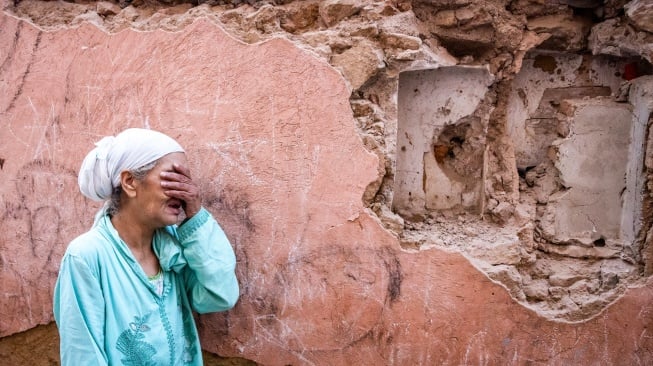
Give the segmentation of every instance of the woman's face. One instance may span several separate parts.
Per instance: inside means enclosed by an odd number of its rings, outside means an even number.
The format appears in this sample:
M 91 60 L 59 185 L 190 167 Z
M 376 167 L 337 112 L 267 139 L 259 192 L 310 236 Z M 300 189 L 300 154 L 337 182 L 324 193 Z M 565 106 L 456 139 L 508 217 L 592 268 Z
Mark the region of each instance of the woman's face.
M 172 198 L 166 195 L 161 185 L 161 172 L 175 172 L 174 164 L 186 167 L 188 163 L 185 154 L 181 152 L 174 152 L 166 155 L 159 159 L 154 168 L 149 171 L 143 180 L 135 182 L 136 191 L 136 195 L 133 199 L 134 206 L 139 209 L 139 215 L 143 224 L 156 228 L 162 227 L 178 223 L 180 214 L 183 212 L 182 205 L 182 201 L 176 198 Z

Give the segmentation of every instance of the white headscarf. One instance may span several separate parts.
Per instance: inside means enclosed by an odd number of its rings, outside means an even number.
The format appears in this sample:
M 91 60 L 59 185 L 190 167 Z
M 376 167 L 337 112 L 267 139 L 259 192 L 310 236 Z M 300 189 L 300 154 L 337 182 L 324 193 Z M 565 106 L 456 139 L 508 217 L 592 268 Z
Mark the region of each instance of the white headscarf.
M 109 199 L 115 187 L 120 186 L 120 172 L 136 169 L 148 164 L 170 153 L 177 152 L 184 152 L 183 148 L 172 138 L 162 133 L 152 130 L 136 128 L 130 128 L 115 136 L 106 136 L 96 143 L 96 147 L 88 153 L 82 163 L 78 178 L 78 184 L 83 195 L 95 201 L 103 201 Z

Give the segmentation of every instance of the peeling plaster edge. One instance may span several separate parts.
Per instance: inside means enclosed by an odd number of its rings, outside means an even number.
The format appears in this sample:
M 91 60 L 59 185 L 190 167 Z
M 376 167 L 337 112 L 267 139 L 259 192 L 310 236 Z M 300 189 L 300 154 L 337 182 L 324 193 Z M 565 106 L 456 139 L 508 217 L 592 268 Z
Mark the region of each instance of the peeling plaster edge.
M 233 35 L 215 15 L 208 12 L 204 7 L 199 6 L 190 9 L 184 13 L 189 19 L 188 23 L 179 25 L 172 29 L 165 29 L 160 24 L 156 27 L 152 29 L 143 29 L 133 26 L 134 22 L 131 22 L 132 25 L 114 32 L 109 31 L 101 24 L 89 20 L 85 20 L 73 25 L 60 24 L 46 27 L 38 25 L 30 19 L 21 17 L 13 13 L 9 8 L 5 1 L 0 0 L 3 15 L 13 18 L 20 22 L 25 22 L 41 32 L 48 33 L 56 33 L 71 30 L 75 30 L 82 27 L 91 26 L 103 33 L 110 36 L 114 36 L 124 32 L 132 31 L 138 33 L 153 33 L 160 32 L 173 34 L 183 32 L 188 28 L 193 26 L 197 23 L 203 21 L 208 21 L 217 27 L 227 35 L 238 43 L 245 45 L 258 45 L 276 37 L 259 41 L 255 43 L 248 43 L 239 39 Z M 187 14 L 194 9 L 200 9 L 195 11 L 199 14 Z
M 493 279 L 482 269 L 481 263 L 486 263 L 482 261 L 470 256 L 465 253 L 459 252 L 462 256 L 466 258 L 473 267 L 484 275 L 488 280 L 502 288 L 504 290 L 514 303 L 523 307 L 538 317 L 554 323 L 575 325 L 587 323 L 601 316 L 606 315 L 606 312 L 621 300 L 632 292 L 651 286 L 653 287 L 653 276 L 647 278 L 643 278 L 628 286 L 624 286 L 624 290 L 612 300 L 601 307 L 600 311 L 581 320 L 572 321 L 559 318 L 553 318 L 542 313 L 542 310 L 538 309 L 526 302 L 520 301 L 513 296 L 507 286 L 501 282 Z
M 154 33 L 158 32 L 171 33 L 182 33 L 199 22 L 208 21 L 218 28 L 226 35 L 233 40 L 242 45 L 253 46 L 259 46 L 268 42 L 278 40 L 282 40 L 303 51 L 308 53 L 313 57 L 323 62 L 336 70 L 336 72 L 345 79 L 345 84 L 349 86 L 348 82 L 341 73 L 337 71 L 326 59 L 300 39 L 293 41 L 293 34 L 285 33 L 267 34 L 268 37 L 255 42 L 246 42 L 234 35 L 223 22 L 219 19 L 217 14 L 209 9 L 208 5 L 204 4 L 193 7 L 182 14 L 188 18 L 188 22 L 177 26 L 171 29 L 165 29 L 160 23 L 152 29 L 140 29 L 136 26 L 134 21 L 128 26 L 115 32 L 110 31 L 101 24 L 88 20 L 84 20 L 77 24 L 73 25 L 60 24 L 46 27 L 34 23 L 31 19 L 20 17 L 12 12 L 6 0 L 0 0 L 0 8 L 3 15 L 13 18 L 19 22 L 24 22 L 30 25 L 36 29 L 45 33 L 54 33 L 76 29 L 87 26 L 91 26 L 103 33 L 112 36 L 128 31 L 140 33 Z M 172 15 L 168 15 L 167 18 L 172 18 Z
M 601 316 L 605 316 L 607 311 L 620 302 L 622 298 L 629 296 L 632 292 L 644 289 L 648 287 L 653 287 L 653 276 L 643 277 L 639 278 L 626 286 L 622 286 L 617 295 L 610 301 L 603 304 L 598 312 L 580 320 L 567 320 L 563 318 L 559 318 L 545 314 L 545 311 L 534 306 L 525 301 L 521 301 L 513 296 L 509 288 L 503 282 L 494 279 L 490 277 L 489 272 L 483 269 L 484 266 L 491 266 L 489 263 L 475 257 L 455 247 L 448 247 L 440 245 L 436 242 L 424 243 L 418 248 L 406 248 L 397 242 L 397 246 L 402 253 L 417 255 L 422 252 L 436 250 L 451 255 L 457 255 L 462 257 L 477 271 L 494 284 L 499 286 L 510 298 L 514 303 L 526 309 L 536 316 L 550 322 L 561 324 L 567 324 L 574 325 L 587 323 Z M 376 215 L 372 215 L 373 219 L 385 230 L 398 239 L 397 234 L 386 228 L 385 228 Z M 518 231 L 518 227 L 513 227 L 512 230 Z

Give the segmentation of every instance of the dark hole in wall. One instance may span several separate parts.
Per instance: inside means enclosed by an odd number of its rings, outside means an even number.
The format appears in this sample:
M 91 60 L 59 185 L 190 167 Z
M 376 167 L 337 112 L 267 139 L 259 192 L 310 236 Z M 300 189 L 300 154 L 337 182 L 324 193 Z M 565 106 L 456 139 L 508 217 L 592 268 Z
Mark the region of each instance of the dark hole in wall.
M 441 131 L 433 145 L 433 153 L 436 161 L 447 171 L 452 171 L 461 176 L 469 176 L 473 170 L 479 169 L 482 159 L 478 149 L 470 145 L 470 135 L 475 134 L 472 130 L 473 117 L 468 117 L 465 122 L 460 122 L 456 124 L 448 125 Z
M 603 10 L 601 6 L 603 1 L 583 1 L 578 4 L 580 6 L 574 7 L 572 4 L 571 6 L 574 16 L 582 17 L 590 20 L 594 23 L 598 23 L 603 21 Z
M 553 74 L 556 69 L 558 65 L 556 60 L 553 56 L 547 55 L 536 55 L 533 62 L 533 66 L 540 69 L 545 72 L 550 73 L 548 74 Z
M 439 39 L 443 47 L 452 55 L 456 57 L 462 57 L 470 55 L 476 58 L 482 58 L 487 53 L 493 50 L 493 45 L 478 41 L 472 40 L 462 40 L 459 38 L 455 38 L 439 35 Z
M 517 166 L 517 171 L 520 178 L 525 179 L 526 177 L 526 173 L 527 173 L 534 168 L 536 167 L 534 166 L 528 166 L 524 168 L 518 167 Z
M 604 247 L 606 244 L 605 238 L 603 237 L 600 238 L 595 240 L 594 239 L 593 245 L 597 247 Z
M 642 58 L 636 58 L 626 64 L 625 63 L 623 70 L 620 70 L 621 74 L 620 76 L 625 80 L 629 81 L 641 76 L 649 75 L 653 75 L 653 65 L 646 60 Z

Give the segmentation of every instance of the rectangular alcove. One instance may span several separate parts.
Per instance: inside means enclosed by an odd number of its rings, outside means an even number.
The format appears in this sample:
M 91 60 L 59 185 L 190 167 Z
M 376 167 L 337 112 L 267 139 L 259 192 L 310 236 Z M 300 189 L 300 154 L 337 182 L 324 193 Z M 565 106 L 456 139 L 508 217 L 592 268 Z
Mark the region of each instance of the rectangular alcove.
M 526 178 L 540 206 L 537 221 L 545 240 L 555 243 L 607 246 L 631 245 L 636 238 L 641 220 L 643 181 L 642 169 L 645 146 L 644 138 L 648 114 L 641 111 L 636 100 L 616 102 L 614 98 L 623 82 L 622 72 L 634 59 L 549 52 L 533 52 L 525 58 L 522 68 L 513 81 L 507 111 L 508 130 L 514 144 L 517 168 Z M 531 170 L 538 173 L 529 176 Z
M 402 72 L 399 76 L 397 146 L 393 202 L 393 210 L 406 218 L 419 218 L 432 211 L 459 208 L 475 210 L 481 206 L 483 186 L 482 182 L 483 156 L 489 112 L 477 110 L 494 79 L 485 67 L 452 66 L 433 69 Z
M 626 103 L 616 103 L 609 99 L 594 98 L 565 100 L 566 109 L 570 109 L 570 133 L 566 138 L 558 139 L 552 143 L 554 165 L 557 169 L 558 179 L 564 189 L 553 195 L 547 206 L 548 217 L 553 221 L 555 239 L 564 242 L 573 240 L 590 245 L 598 240 L 622 241 L 627 238 L 633 239 L 633 232 L 625 232 L 621 224 L 621 218 L 624 210 L 633 208 L 623 204 L 627 201 L 623 195 L 628 184 L 627 171 L 633 124 L 632 107 Z

